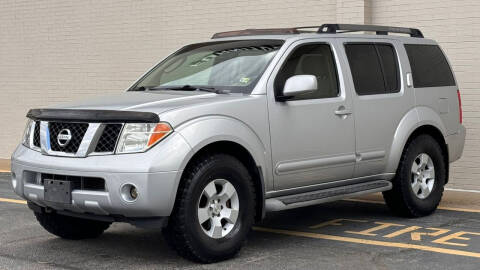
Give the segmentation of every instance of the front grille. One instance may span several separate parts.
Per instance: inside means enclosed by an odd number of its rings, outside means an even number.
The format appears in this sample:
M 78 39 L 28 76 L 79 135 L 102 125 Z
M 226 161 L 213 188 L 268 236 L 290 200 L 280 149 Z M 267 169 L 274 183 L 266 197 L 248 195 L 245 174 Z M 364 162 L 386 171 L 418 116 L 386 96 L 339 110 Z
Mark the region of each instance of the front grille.
M 75 123 L 53 122 L 48 123 L 49 128 L 51 149 L 54 151 L 69 153 L 76 153 L 78 150 L 84 136 L 88 128 L 88 123 Z M 65 129 L 70 130 L 71 134 L 71 140 L 63 147 L 58 143 L 57 138 L 60 132 Z
M 35 121 L 34 133 L 33 140 L 33 145 L 37 147 L 40 147 L 40 121 Z
M 122 124 L 107 124 L 97 144 L 94 152 L 101 153 L 110 152 L 114 152 L 115 148 L 120 132 L 122 128 Z
M 105 184 L 105 180 L 101 178 L 95 177 L 71 176 L 66 175 L 48 174 L 43 174 L 42 172 L 40 179 L 39 185 L 44 185 L 44 180 L 56 180 L 67 181 L 71 182 L 71 187 L 72 185 L 73 190 L 80 190 L 101 191 L 105 191 L 106 189 Z
M 82 153 L 77 153 L 84 138 L 89 125 L 88 123 L 53 122 L 46 122 L 48 127 L 49 141 L 50 145 L 45 146 L 53 151 L 47 153 L 51 155 L 58 155 L 62 156 L 62 152 L 66 155 L 77 154 L 84 154 Z M 97 140 L 93 140 L 92 143 L 93 153 L 103 155 L 115 153 L 114 152 L 123 127 L 123 123 L 111 123 L 109 124 L 102 124 L 97 132 L 102 132 Z M 41 121 L 35 121 L 33 134 L 32 136 L 33 146 L 41 149 L 41 138 L 40 133 L 41 125 Z M 71 139 L 67 142 L 67 138 L 61 136 L 59 141 L 59 134 L 65 135 L 71 134 Z M 87 139 L 92 140 L 92 138 L 88 138 Z M 60 145 L 62 142 L 64 145 Z M 90 153 L 89 151 L 86 155 Z

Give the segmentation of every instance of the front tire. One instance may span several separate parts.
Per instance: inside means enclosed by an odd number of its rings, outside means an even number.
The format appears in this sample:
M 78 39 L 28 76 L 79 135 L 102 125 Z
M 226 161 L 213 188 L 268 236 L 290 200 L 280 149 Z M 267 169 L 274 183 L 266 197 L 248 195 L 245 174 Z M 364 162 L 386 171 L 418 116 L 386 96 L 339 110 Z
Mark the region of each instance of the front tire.
M 254 222 L 255 204 L 255 193 L 251 177 L 247 169 L 239 160 L 232 156 L 224 154 L 214 154 L 196 159 L 185 171 L 177 196 L 174 209 L 164 233 L 168 243 L 182 256 L 190 260 L 203 263 L 211 263 L 231 258 L 237 254 L 245 240 Z
M 420 217 L 429 215 L 436 210 L 441 200 L 447 175 L 447 166 L 442 149 L 438 142 L 432 136 L 424 134 L 413 139 L 406 147 L 402 155 L 396 175 L 393 181 L 393 189 L 382 193 L 384 199 L 389 208 L 395 213 L 401 216 L 412 217 Z
M 46 212 L 39 213 L 35 212 L 35 216 L 42 227 L 50 233 L 62 238 L 72 240 L 79 240 L 83 239 L 96 238 L 100 236 L 111 224 L 111 223 L 93 220 L 77 218 L 69 216 L 61 215 L 54 213 L 44 213 Z

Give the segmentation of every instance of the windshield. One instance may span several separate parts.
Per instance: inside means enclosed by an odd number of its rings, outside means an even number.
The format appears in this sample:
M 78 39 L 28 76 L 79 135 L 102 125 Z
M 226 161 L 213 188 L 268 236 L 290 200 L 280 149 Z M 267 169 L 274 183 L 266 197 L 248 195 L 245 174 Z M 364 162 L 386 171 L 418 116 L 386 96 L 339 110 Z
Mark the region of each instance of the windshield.
M 175 91 L 184 86 L 191 86 L 225 90 L 233 92 L 250 94 L 269 63 L 283 43 L 281 40 L 238 40 L 236 41 L 224 41 L 194 44 L 185 47 L 170 56 L 154 68 L 129 90 L 144 90 L 149 89 L 153 90 L 175 88 Z

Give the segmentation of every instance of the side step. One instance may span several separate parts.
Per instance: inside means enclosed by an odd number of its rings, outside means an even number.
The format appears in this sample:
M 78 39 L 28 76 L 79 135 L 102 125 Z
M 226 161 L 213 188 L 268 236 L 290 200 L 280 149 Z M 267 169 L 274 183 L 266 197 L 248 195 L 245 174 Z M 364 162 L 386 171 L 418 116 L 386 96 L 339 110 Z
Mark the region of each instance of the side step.
M 323 203 L 342 199 L 372 193 L 385 191 L 391 189 L 392 185 L 390 181 L 382 180 L 377 180 L 364 183 L 350 185 L 339 187 L 320 190 L 304 193 L 273 198 L 270 198 L 265 201 L 266 211 L 277 211 L 301 207 Z

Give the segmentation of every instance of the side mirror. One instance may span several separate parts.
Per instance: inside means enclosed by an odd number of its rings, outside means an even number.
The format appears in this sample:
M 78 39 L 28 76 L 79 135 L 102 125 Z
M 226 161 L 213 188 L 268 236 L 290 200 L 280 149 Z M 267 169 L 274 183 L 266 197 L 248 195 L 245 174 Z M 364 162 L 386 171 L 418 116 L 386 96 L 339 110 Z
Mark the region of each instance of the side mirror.
M 284 86 L 283 92 L 281 96 L 277 96 L 277 100 L 281 101 L 285 101 L 299 95 L 311 93 L 318 90 L 317 82 L 317 78 L 313 75 L 296 75 L 289 78 L 286 82 Z

